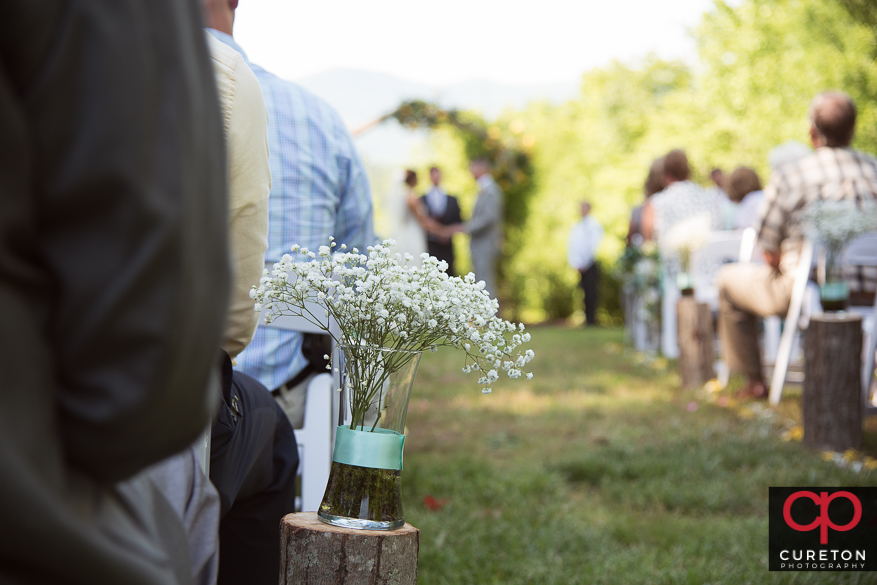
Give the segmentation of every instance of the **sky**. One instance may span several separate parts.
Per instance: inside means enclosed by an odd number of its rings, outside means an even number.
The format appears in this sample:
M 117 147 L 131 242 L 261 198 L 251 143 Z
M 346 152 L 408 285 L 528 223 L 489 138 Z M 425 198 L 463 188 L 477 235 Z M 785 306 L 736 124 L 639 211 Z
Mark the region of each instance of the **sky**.
M 234 35 L 251 60 L 285 79 L 298 79 L 333 68 L 353 68 L 385 73 L 436 87 L 476 79 L 509 84 L 534 84 L 575 81 L 585 71 L 615 59 L 631 63 L 652 52 L 666 59 L 681 58 L 693 63 L 697 51 L 690 34 L 704 12 L 712 8 L 714 0 L 445 0 L 438 2 L 383 0 L 240 0 L 236 15 Z

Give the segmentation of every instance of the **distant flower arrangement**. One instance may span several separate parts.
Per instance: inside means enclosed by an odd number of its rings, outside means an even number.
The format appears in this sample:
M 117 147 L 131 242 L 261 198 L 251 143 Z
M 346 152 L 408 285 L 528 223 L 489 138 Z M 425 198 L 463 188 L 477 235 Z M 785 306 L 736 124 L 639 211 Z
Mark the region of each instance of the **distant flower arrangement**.
M 829 201 L 825 200 L 816 202 L 809 206 L 803 215 L 803 219 L 808 227 L 809 235 L 820 242 L 827 250 L 831 254 L 839 255 L 843 250 L 853 239 L 870 231 L 877 229 L 877 205 L 872 201 L 864 201 L 859 205 L 851 201 Z
M 657 246 L 651 241 L 647 241 L 638 246 L 630 246 L 625 249 L 617 264 L 617 269 L 625 290 L 639 299 L 636 311 L 636 316 L 639 320 L 652 323 L 658 321 L 660 317 L 660 273 L 661 261 Z
M 700 214 L 680 221 L 673 225 L 661 240 L 661 246 L 667 255 L 674 253 L 678 255 L 684 271 L 690 270 L 690 262 L 693 252 L 707 244 L 711 230 L 711 218 L 706 214 Z
M 270 273 L 266 270 L 258 286 L 251 291 L 256 310 L 266 309 L 268 322 L 282 315 L 300 316 L 332 335 L 337 345 L 345 346 L 346 361 L 360 362 L 357 371 L 374 371 L 374 360 L 381 360 L 381 349 L 401 350 L 403 355 L 450 345 L 466 353 L 464 372 L 482 372 L 478 382 L 488 394 L 502 371 L 510 378 L 533 377 L 524 368 L 534 357 L 534 351 L 517 352 L 518 347 L 531 339 L 523 324 L 514 324 L 497 317 L 498 305 L 471 273 L 462 278 L 448 276 L 447 263 L 422 253 L 422 266 L 408 264 L 414 257 L 391 252 L 394 240 L 385 240 L 383 244 L 369 247 L 367 256 L 355 248 L 348 253 L 344 244 L 336 251 L 334 241 L 315 252 L 294 245 L 292 249 L 303 261 L 295 262 L 291 255 L 285 255 Z M 379 398 L 382 379 L 363 376 L 350 382 L 352 427 L 361 426 L 366 412 Z M 336 320 L 341 335 L 336 337 L 327 324 L 327 315 Z M 383 369 L 390 372 L 406 365 L 402 362 L 385 363 Z

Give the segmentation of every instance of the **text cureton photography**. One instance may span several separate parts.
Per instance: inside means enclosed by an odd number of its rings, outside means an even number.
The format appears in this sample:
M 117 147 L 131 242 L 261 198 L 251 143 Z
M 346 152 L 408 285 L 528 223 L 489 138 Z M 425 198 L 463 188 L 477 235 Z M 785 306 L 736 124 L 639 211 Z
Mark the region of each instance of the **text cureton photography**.
M 769 567 L 771 571 L 877 571 L 877 488 L 848 487 L 770 487 L 769 502 Z

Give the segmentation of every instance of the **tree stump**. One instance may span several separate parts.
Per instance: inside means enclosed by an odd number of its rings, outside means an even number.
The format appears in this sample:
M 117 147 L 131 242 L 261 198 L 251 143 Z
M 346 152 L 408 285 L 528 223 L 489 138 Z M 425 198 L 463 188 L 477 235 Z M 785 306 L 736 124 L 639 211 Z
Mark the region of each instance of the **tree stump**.
M 819 314 L 811 317 L 806 336 L 805 351 L 805 374 L 802 406 L 804 431 L 803 442 L 806 447 L 819 450 L 842 451 L 859 448 L 862 442 L 863 400 L 861 389 L 862 316 L 843 313 L 839 314 Z
M 684 388 L 694 388 L 699 387 L 714 377 L 714 332 L 711 313 L 708 305 L 704 303 L 699 303 L 692 297 L 683 297 L 677 303 L 677 329 L 678 343 L 680 352 L 678 361 Z
M 401 529 L 390 531 L 377 531 L 350 529 L 329 525 L 320 521 L 314 511 L 286 515 L 281 522 L 281 550 L 280 585 L 407 585 L 416 583 L 419 546 L 419 530 L 406 523 Z

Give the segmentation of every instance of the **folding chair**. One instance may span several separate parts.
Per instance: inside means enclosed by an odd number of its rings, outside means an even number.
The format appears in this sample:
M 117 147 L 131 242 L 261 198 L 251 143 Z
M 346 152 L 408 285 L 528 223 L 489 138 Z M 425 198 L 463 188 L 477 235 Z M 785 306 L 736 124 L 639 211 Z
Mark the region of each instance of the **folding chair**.
M 744 238 L 743 231 L 718 231 L 710 234 L 708 243 L 693 253 L 691 260 L 691 273 L 695 286 L 695 298 L 698 302 L 707 303 L 712 311 L 716 311 L 718 307 L 718 290 L 716 286 L 716 282 L 719 270 L 726 264 L 738 261 Z
M 332 373 L 322 373 L 317 375 L 309 382 L 306 397 L 303 427 L 295 430 L 300 460 L 299 471 L 301 482 L 300 511 L 318 511 L 329 478 L 336 425 L 337 421 L 333 413 L 339 412 L 341 398 L 336 390 L 340 387 L 340 374 L 333 369 Z M 303 317 L 295 316 L 280 316 L 270 323 L 265 323 L 265 310 L 260 317 L 259 326 L 303 333 L 326 333 Z M 338 325 L 327 316 L 327 323 L 334 335 L 338 337 Z M 322 315 L 324 310 L 315 306 L 310 312 L 316 315 Z
M 877 293 L 873 306 L 869 307 L 850 306 L 849 311 L 863 316 L 863 329 L 865 336 L 863 346 L 862 375 L 862 390 L 866 414 L 877 414 L 877 406 L 874 405 L 871 390 L 873 380 L 875 363 L 875 351 L 877 351 Z M 844 256 L 844 266 L 877 267 L 877 232 L 871 232 L 856 239 L 848 246 Z
M 712 312 L 717 312 L 719 303 L 719 295 L 716 283 L 719 270 L 726 264 L 738 261 L 741 255 L 741 249 L 746 246 L 749 233 L 741 231 L 717 231 L 710 234 L 708 243 L 692 254 L 691 263 L 691 273 L 695 286 L 695 298 L 698 302 L 708 304 Z M 716 360 L 715 368 L 720 386 L 724 387 L 727 383 L 729 376 L 729 370 L 722 360 Z M 754 230 L 752 230 L 751 238 L 754 246 Z
M 668 271 L 666 263 L 662 263 L 662 270 L 663 276 L 662 280 L 661 311 L 661 352 L 666 358 L 673 359 L 678 358 L 679 354 L 676 309 L 676 304 L 681 295 L 675 280 Z
M 781 338 L 772 377 L 769 395 L 769 403 L 774 406 L 778 404 L 781 397 L 799 328 L 799 322 L 804 304 L 805 296 L 813 259 L 813 244 L 808 239 L 803 245 L 800 254 L 799 263 L 795 271 L 792 295 Z

